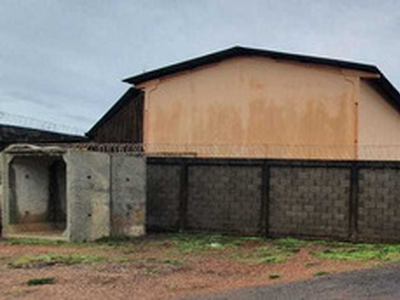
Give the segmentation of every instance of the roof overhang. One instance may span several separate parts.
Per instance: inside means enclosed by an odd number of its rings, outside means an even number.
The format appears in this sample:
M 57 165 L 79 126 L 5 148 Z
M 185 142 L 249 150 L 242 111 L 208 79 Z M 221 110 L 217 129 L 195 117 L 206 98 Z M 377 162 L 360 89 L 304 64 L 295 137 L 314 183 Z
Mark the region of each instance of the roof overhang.
M 123 107 L 133 100 L 142 93 L 143 93 L 141 90 L 134 87 L 132 87 L 128 89 L 128 90 L 103 116 L 99 119 L 85 135 L 89 137 L 89 138 L 93 136 L 97 129 L 107 122 L 113 115 Z

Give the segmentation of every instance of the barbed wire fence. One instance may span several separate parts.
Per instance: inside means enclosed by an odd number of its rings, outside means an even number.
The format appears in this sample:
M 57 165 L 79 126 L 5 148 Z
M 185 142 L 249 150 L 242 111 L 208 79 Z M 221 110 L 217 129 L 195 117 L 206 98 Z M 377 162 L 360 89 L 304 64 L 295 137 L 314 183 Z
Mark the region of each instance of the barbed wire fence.
M 15 114 L 5 113 L 7 112 L 0 111 L 0 124 L 14 126 L 25 127 L 35 129 L 48 131 L 53 132 L 64 133 L 78 135 L 83 135 L 85 131 L 84 129 L 73 126 L 66 125 L 45 121 L 38 119 L 24 116 Z
M 299 159 L 305 158 L 316 159 L 324 159 L 347 160 L 357 159 L 374 160 L 400 160 L 400 145 L 395 144 L 391 145 L 354 144 L 350 145 L 320 145 L 270 144 L 261 143 L 253 144 L 187 144 L 165 143 L 100 143 L 91 142 L 87 143 L 75 143 L 58 145 L 64 148 L 66 147 L 88 151 L 93 151 L 111 153 L 135 153 L 139 155 L 158 156 L 196 157 L 235 158 L 270 158 Z M 49 122 L 38 119 L 0 111 L 0 124 L 24 127 L 55 132 L 79 135 L 82 136 L 85 130 L 77 127 Z
M 60 146 L 67 148 L 108 153 L 133 153 L 140 155 L 170 157 L 193 157 L 216 158 L 243 158 L 256 159 L 260 158 L 283 159 L 318 159 L 351 160 L 357 159 L 370 160 L 400 160 L 400 145 L 292 145 L 288 144 L 284 145 L 263 144 L 251 145 L 225 144 L 191 144 L 147 143 L 143 144 L 137 143 L 76 143 L 72 144 L 65 144 Z

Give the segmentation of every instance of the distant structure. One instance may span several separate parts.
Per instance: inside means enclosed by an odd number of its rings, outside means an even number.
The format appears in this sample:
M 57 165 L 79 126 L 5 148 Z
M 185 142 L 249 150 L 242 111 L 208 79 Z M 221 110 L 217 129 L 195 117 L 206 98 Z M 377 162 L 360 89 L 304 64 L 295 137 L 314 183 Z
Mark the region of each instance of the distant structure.
M 77 143 L 87 141 L 87 139 L 83 136 L 67 134 L 53 132 L 49 131 L 30 128 L 26 127 L 16 126 L 10 125 L 0 124 L 0 151 L 4 150 L 8 145 L 16 143 Z

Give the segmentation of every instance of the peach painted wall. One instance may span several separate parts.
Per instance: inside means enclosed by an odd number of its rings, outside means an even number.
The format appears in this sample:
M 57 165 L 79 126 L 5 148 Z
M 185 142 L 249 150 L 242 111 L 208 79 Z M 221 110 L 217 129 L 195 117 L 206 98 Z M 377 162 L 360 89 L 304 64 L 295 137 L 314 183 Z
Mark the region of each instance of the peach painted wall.
M 400 115 L 398 111 L 385 100 L 383 96 L 376 91 L 368 82 L 361 80 L 360 84 L 361 100 L 359 106 L 359 158 L 362 159 L 387 160 L 389 159 L 400 160 Z
M 145 90 L 144 141 L 147 152 L 192 153 L 198 156 L 256 157 L 293 158 L 311 158 L 350 159 L 356 157 L 355 138 L 358 130 L 355 104 L 359 99 L 359 72 L 342 71 L 338 68 L 310 65 L 257 57 L 231 58 L 222 62 L 147 82 L 137 86 Z

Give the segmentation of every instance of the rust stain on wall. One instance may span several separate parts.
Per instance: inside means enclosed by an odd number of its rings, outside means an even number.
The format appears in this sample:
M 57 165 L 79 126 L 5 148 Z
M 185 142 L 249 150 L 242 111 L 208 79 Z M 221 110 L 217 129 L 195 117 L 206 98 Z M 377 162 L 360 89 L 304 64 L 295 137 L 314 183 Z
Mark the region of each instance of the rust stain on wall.
M 357 73 L 343 72 L 340 68 L 314 66 L 296 63 L 277 61 L 266 58 L 245 57 L 229 59 L 217 64 L 168 77 L 159 81 L 155 90 L 153 82 L 144 83 L 139 87 L 144 89 L 147 113 L 144 143 L 156 144 L 163 143 L 181 145 L 314 145 L 325 147 L 321 154 L 309 153 L 303 148 L 291 153 L 291 157 L 306 158 L 343 158 L 341 151 L 349 151 L 353 155 L 355 136 L 357 126 L 354 105 L 358 93 L 353 82 L 357 80 Z M 273 153 L 265 153 L 265 156 L 286 157 L 285 153 L 277 150 Z M 199 146 L 198 156 L 212 156 L 212 153 L 203 152 Z

